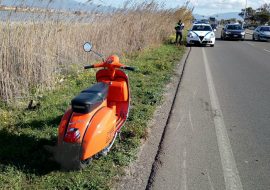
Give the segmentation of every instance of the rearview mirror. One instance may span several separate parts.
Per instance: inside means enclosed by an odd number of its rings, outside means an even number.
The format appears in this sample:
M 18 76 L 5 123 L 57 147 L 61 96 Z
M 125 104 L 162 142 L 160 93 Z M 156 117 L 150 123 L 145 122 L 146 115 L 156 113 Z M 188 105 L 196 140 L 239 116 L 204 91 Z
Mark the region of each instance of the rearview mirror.
M 92 44 L 88 42 L 86 42 L 83 47 L 85 52 L 90 52 L 92 49 Z

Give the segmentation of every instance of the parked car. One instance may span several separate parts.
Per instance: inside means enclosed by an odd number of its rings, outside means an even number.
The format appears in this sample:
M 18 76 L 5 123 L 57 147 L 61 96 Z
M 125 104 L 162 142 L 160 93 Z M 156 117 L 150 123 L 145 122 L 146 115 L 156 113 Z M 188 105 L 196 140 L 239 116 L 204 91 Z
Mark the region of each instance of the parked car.
M 240 24 L 228 24 L 222 29 L 221 34 L 221 39 L 225 40 L 226 39 L 235 39 L 242 40 L 242 42 L 245 38 L 245 31 Z
M 265 40 L 270 41 L 270 26 L 259 26 L 254 30 L 252 38 L 254 40 L 260 40 L 258 41 Z
M 194 24 L 192 28 L 189 32 L 187 36 L 187 46 L 189 46 L 192 44 L 203 45 L 207 45 L 207 44 L 211 46 L 212 47 L 214 47 L 215 41 L 215 34 L 213 30 L 210 25 L 211 24 Z

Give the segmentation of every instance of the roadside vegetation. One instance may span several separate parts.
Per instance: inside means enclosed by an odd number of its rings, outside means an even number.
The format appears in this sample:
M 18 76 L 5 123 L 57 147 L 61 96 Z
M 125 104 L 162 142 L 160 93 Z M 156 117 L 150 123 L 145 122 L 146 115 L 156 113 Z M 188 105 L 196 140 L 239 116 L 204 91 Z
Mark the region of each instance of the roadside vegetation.
M 147 138 L 147 123 L 151 118 L 157 105 L 162 101 L 162 97 L 164 85 L 169 81 L 172 75 L 175 64 L 182 56 L 185 50 L 183 46 L 179 47 L 169 44 L 145 50 L 126 57 L 122 62 L 135 67 L 139 70 L 135 73 L 129 72 L 131 85 L 132 99 L 132 108 L 128 121 L 121 134 L 121 139 L 118 138 L 110 153 L 105 157 L 94 160 L 92 164 L 83 171 L 67 172 L 62 172 L 57 164 L 50 160 L 51 155 L 45 151 L 44 145 L 55 145 L 57 137 L 57 127 L 60 121 L 62 115 L 69 104 L 71 99 L 83 89 L 94 83 L 95 71 L 82 71 L 68 75 L 66 81 L 57 89 L 43 95 L 39 100 L 41 107 L 36 110 L 26 110 L 18 109 L 16 105 L 11 105 L 1 110 L 2 124 L 0 128 L 0 142 L 1 146 L 0 153 L 0 185 L 1 189 L 108 189 L 115 179 L 124 174 L 123 166 L 127 165 L 135 158 L 137 149 L 140 144 L 141 140 Z
M 170 80 L 175 65 L 181 58 L 185 50 L 184 46 L 176 46 L 168 42 L 168 38 L 174 31 L 174 26 L 180 17 L 187 24 L 192 20 L 192 13 L 186 6 L 176 10 L 163 10 L 156 4 L 152 2 L 133 6 L 128 9 L 112 12 L 109 16 L 105 14 L 93 14 L 93 18 L 89 19 L 89 15 L 71 20 L 58 20 L 50 14 L 40 16 L 47 21 L 33 20 L 15 22 L 8 20 L 0 22 L 0 46 L 1 50 L 0 65 L 0 116 L 1 120 L 0 129 L 0 189 L 110 189 L 111 184 L 120 176 L 124 174 L 124 167 L 136 158 L 137 149 L 143 139 L 147 138 L 147 124 L 154 112 L 156 107 L 162 100 L 163 88 Z M 45 151 L 44 145 L 55 145 L 57 138 L 57 128 L 63 114 L 69 105 L 72 98 L 82 90 L 95 82 L 95 70 L 83 71 L 82 66 L 93 62 L 97 58 L 83 51 L 82 46 L 85 41 L 92 41 L 95 51 L 108 55 L 115 53 L 120 55 L 123 63 L 136 67 L 138 71 L 129 73 L 132 93 L 132 107 L 130 115 L 121 135 L 108 156 L 95 159 L 92 164 L 83 171 L 69 172 L 61 171 L 58 165 L 50 159 L 52 155 Z M 28 106 L 30 100 L 34 100 L 33 106 Z
M 72 17 L 64 16 L 54 13 L 44 13 L 38 16 L 33 16 L 33 12 L 28 18 L 24 18 L 19 22 L 17 18 L 16 22 L 10 19 L 16 17 L 17 12 L 8 12 L 7 20 L 1 21 L 0 24 L 0 96 L 1 100 L 8 102 L 20 101 L 28 97 L 28 99 L 34 98 L 41 94 L 44 90 L 53 89 L 60 80 L 66 75 L 72 71 L 74 64 L 85 64 L 94 59 L 94 56 L 90 57 L 81 50 L 82 44 L 87 41 L 92 41 L 95 50 L 105 55 L 114 54 L 124 55 L 135 51 L 139 51 L 149 46 L 162 43 L 174 30 L 174 26 L 179 18 L 183 18 L 183 21 L 188 23 L 192 19 L 192 15 L 186 6 L 175 10 L 162 10 L 159 5 L 151 1 L 150 3 L 134 4 L 127 4 L 126 8 L 112 12 L 104 13 L 89 13 L 81 16 L 77 15 Z M 33 20 L 29 19 L 33 17 Z

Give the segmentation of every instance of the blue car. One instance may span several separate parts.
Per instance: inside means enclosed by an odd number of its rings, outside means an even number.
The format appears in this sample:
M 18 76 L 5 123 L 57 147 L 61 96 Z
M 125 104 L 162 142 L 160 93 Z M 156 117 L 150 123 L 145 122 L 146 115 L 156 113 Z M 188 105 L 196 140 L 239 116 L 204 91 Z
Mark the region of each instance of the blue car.
M 228 24 L 222 29 L 221 34 L 221 39 L 225 40 L 226 39 L 233 39 L 242 40 L 242 42 L 245 38 L 245 31 L 240 24 Z

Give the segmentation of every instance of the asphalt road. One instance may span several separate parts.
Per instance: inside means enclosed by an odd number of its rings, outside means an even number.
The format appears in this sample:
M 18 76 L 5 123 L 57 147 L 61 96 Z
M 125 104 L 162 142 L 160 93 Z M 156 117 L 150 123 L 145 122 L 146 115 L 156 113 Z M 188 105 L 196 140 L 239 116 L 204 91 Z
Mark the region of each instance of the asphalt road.
M 192 47 L 188 60 L 181 85 L 164 138 L 159 157 L 159 165 L 154 172 L 153 182 L 149 189 L 200 190 L 224 190 L 270 190 L 270 184 L 270 42 L 251 42 L 251 36 L 247 36 L 247 41 L 225 41 L 217 40 L 214 48 L 208 47 Z

